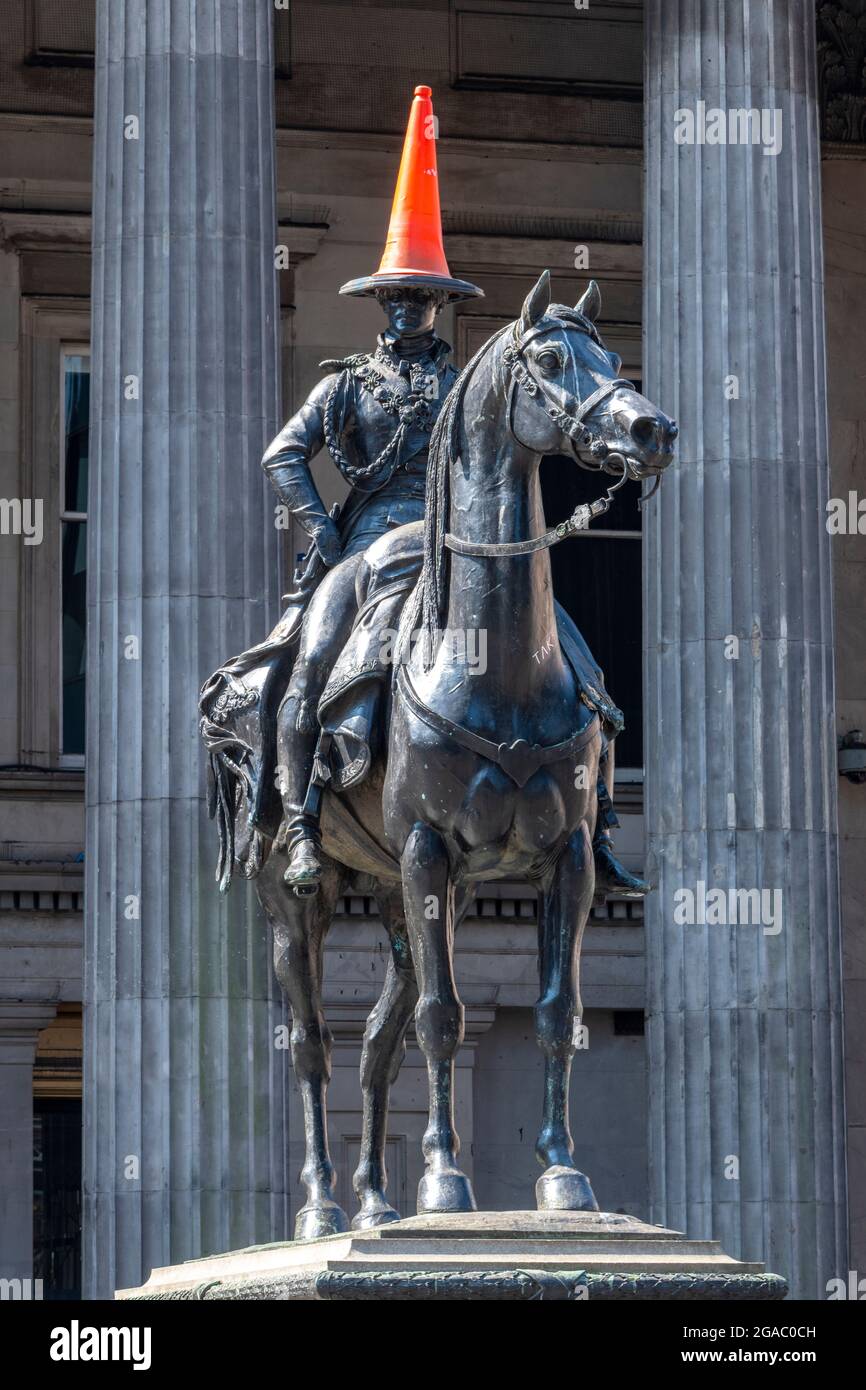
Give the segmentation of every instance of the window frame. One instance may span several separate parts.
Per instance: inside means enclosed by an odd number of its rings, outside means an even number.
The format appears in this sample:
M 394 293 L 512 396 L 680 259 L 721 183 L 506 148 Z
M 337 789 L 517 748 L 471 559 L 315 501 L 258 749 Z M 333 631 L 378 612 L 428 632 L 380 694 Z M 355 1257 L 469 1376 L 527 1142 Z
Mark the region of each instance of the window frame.
M 60 48 L 52 45 L 46 41 L 48 37 L 45 32 L 45 18 L 42 8 L 42 0 L 24 0 L 25 62 L 27 66 L 54 66 L 92 69 L 95 64 L 95 48 Z
M 590 77 L 527 76 L 514 73 L 480 73 L 470 71 L 464 61 L 465 36 L 463 22 L 466 17 L 485 17 L 507 27 L 510 20 L 523 19 L 542 22 L 546 19 L 572 24 L 575 19 L 574 0 L 448 0 L 451 85 L 454 90 L 477 90 L 577 96 L 635 103 L 642 99 L 642 81 L 635 76 L 629 80 L 620 76 L 607 80 Z M 641 0 L 595 0 L 588 14 L 578 18 L 576 22 L 628 26 L 639 33 L 643 18 Z
M 77 297 L 21 297 L 21 429 L 22 495 L 42 499 L 44 524 L 42 545 L 22 547 L 20 647 L 19 652 L 19 762 L 35 768 L 84 772 L 84 755 L 62 752 L 62 620 L 61 528 L 63 420 L 62 355 L 74 345 L 86 345 L 87 356 L 91 356 L 90 303 Z
M 58 485 L 57 542 L 58 588 L 57 597 L 58 687 L 57 733 L 58 765 L 64 768 L 85 768 L 85 754 L 63 752 L 64 711 L 63 648 L 63 529 L 66 522 L 83 522 L 86 528 L 89 513 L 67 510 L 65 493 L 66 475 L 66 457 L 65 453 L 66 433 L 66 379 L 65 364 L 68 358 L 75 356 L 87 357 L 89 376 L 92 356 L 89 335 L 86 341 L 74 341 L 62 340 L 59 345 L 58 362 L 58 409 L 59 413 L 57 447 Z

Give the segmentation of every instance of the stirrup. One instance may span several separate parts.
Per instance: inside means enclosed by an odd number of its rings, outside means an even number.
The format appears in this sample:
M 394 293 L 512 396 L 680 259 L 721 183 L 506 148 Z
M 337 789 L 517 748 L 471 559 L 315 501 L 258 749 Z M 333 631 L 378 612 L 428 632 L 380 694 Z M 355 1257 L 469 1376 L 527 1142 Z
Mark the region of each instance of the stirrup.
M 284 882 L 293 889 L 297 896 L 313 896 L 318 890 L 322 873 L 322 867 L 317 840 L 312 836 L 305 836 L 298 840 L 290 854 L 289 864 L 283 875 Z

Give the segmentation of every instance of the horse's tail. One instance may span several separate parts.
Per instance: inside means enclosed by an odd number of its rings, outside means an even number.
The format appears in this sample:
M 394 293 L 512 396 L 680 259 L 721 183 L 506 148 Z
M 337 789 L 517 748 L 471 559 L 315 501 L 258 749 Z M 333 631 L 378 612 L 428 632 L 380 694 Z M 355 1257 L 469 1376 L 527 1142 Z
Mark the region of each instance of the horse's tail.
M 207 807 L 210 818 L 216 821 L 219 845 L 216 877 L 221 892 L 226 892 L 230 886 L 236 861 L 236 817 L 241 796 L 251 801 L 253 793 L 253 781 L 247 767 L 254 753 L 251 745 L 223 723 L 216 722 L 212 710 L 212 698 L 225 687 L 221 676 L 218 672 L 202 689 L 199 706 L 201 714 L 200 731 L 208 753 L 207 782 Z

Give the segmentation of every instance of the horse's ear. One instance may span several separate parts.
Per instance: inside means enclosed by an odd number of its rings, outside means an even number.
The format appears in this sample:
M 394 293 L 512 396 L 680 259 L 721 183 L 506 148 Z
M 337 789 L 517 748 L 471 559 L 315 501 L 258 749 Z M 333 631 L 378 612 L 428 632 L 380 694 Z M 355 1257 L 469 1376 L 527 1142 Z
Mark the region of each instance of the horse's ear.
M 601 295 L 597 282 L 593 279 L 589 283 L 585 292 L 575 306 L 576 310 L 589 320 L 594 323 L 597 319 L 601 309 Z
M 550 275 L 548 270 L 544 270 L 536 284 L 527 297 L 523 306 L 519 322 L 519 328 L 521 335 L 529 330 L 545 314 L 550 302 Z

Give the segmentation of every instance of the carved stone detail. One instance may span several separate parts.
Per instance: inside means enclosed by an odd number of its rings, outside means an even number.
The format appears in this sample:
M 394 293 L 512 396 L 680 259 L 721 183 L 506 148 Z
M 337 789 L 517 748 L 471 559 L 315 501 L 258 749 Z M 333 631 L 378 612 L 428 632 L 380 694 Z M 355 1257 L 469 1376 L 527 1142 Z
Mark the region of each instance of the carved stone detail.
M 866 0 L 829 0 L 817 6 L 818 39 L 817 50 L 819 90 L 823 139 L 851 143 L 866 143 Z
M 312 1271 L 236 1281 L 213 1280 L 191 1288 L 131 1296 L 130 1301 L 293 1300 L 330 1301 L 408 1301 L 433 1298 L 439 1301 L 517 1300 L 598 1301 L 652 1300 L 679 1301 L 718 1300 L 781 1301 L 787 1294 L 787 1281 L 774 1274 L 697 1272 L 679 1273 L 591 1273 L 570 1269 L 561 1270 L 516 1268 L 501 1270 Z

